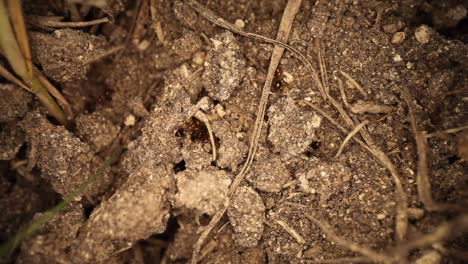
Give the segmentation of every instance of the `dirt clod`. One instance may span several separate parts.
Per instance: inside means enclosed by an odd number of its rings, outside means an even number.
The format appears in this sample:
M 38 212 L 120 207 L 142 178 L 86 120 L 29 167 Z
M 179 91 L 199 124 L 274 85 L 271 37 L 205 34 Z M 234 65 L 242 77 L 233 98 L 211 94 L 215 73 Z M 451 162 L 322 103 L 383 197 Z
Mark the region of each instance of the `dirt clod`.
M 304 153 L 309 145 L 316 139 L 315 133 L 315 129 L 319 128 L 323 118 L 312 112 L 303 112 L 301 108 L 295 104 L 294 100 L 290 98 L 281 98 L 275 103 L 271 105 L 268 111 L 268 115 L 270 122 L 270 131 L 267 139 L 273 144 L 274 151 L 281 153 L 282 157 L 285 159 Z
M 261 238 L 264 228 L 265 210 L 265 206 L 259 194 L 249 187 L 240 187 L 234 195 L 234 199 L 232 200 L 227 212 L 232 226 L 234 230 L 236 243 L 240 246 L 245 247 L 252 247 L 256 245 Z
M 35 54 L 34 61 L 42 66 L 44 74 L 58 82 L 66 82 L 85 78 L 90 66 L 88 61 L 99 55 L 104 51 L 105 39 L 84 32 L 79 30 L 67 29 L 59 29 L 50 34 L 35 32 L 31 33 L 32 52 Z
M 240 83 L 245 73 L 245 60 L 241 54 L 241 51 L 236 37 L 231 32 L 227 31 L 217 35 L 212 40 L 213 46 L 207 54 L 205 64 L 205 71 L 202 78 L 203 83 L 209 94 L 214 99 L 220 100 L 222 101 L 228 99 Z
M 23 244 L 21 254 L 18 258 L 17 263 L 25 264 L 30 263 L 42 263 L 40 264 L 63 262 L 63 263 L 70 262 L 68 252 L 75 242 L 78 231 L 85 219 L 82 206 L 78 204 L 73 204 L 67 208 L 59 215 L 54 217 L 54 219 L 43 228 L 37 236 Z
M 95 155 L 90 146 L 82 142 L 71 133 L 61 126 L 54 126 L 42 115 L 38 113 L 28 113 L 21 125 L 26 132 L 26 138 L 32 149 L 30 151 L 33 159 L 42 172 L 41 177 L 49 181 L 56 192 L 65 197 L 76 190 L 90 177 L 94 175 L 103 163 L 102 159 Z M 100 175 L 95 183 L 85 191 L 84 196 L 88 195 L 92 197 L 96 196 L 104 191 L 109 185 L 112 179 L 112 175 L 107 171 Z
M 137 169 L 134 173 L 130 174 L 127 180 L 108 200 L 104 202 L 91 214 L 90 218 L 83 227 L 80 232 L 76 246 L 73 250 L 73 257 L 75 261 L 80 262 L 102 261 L 122 250 L 131 247 L 137 240 L 147 238 L 153 234 L 161 233 L 165 230 L 169 215 L 170 205 L 167 200 L 172 194 L 174 188 L 170 169 L 150 163 L 146 163 Z
M 1 111 L 0 119 L 0 123 L 5 123 L 17 120 L 19 118 L 24 116 L 28 109 L 28 104 L 32 99 L 32 95 L 20 89 L 21 88 L 14 85 L 10 85 L 0 84 L 0 113 Z
M 211 167 L 206 168 L 206 169 L 199 171 L 189 169 L 185 171 L 181 172 L 176 175 L 177 187 L 178 191 L 175 197 L 175 207 L 183 207 L 197 210 L 198 215 L 204 214 L 213 215 L 218 210 L 219 210 L 226 201 L 228 188 L 231 183 L 231 179 L 229 174 L 222 170 Z

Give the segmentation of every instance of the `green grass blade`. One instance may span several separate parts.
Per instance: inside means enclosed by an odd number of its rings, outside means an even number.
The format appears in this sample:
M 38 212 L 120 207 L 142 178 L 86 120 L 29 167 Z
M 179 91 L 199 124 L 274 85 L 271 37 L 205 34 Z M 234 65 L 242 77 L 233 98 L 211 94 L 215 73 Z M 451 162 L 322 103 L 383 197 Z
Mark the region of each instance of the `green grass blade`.
M 58 204 L 52 208 L 45 212 L 39 217 L 27 226 L 23 228 L 9 241 L 5 243 L 0 246 L 0 257 L 4 258 L 8 258 L 19 245 L 26 239 L 42 228 L 55 216 L 59 213 L 67 206 L 78 197 L 82 195 L 87 188 L 93 183 L 94 183 L 99 176 L 103 174 L 106 169 L 110 167 L 113 162 L 121 155 L 125 148 L 123 147 L 118 150 L 116 154 L 107 160 L 92 177 L 91 177 L 76 190 L 65 198 L 65 199 Z

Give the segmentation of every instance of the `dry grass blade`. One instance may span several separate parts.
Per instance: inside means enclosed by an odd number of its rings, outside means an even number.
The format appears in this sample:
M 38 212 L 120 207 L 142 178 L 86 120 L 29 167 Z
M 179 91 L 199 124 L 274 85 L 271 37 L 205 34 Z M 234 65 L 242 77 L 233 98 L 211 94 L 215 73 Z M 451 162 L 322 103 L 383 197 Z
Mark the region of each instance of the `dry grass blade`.
M 12 74 L 5 68 L 0 64 L 0 76 L 4 77 L 7 80 L 30 92 L 32 92 L 33 91 L 20 80 L 15 76 Z
M 362 129 L 368 122 L 369 121 L 364 121 L 355 127 L 346 137 L 336 154 L 335 157 L 336 158 L 340 156 L 342 152 L 348 141 Z
M 237 174 L 229 189 L 229 199 L 232 197 L 248 172 L 253 161 L 256 153 L 260 136 L 264 121 L 264 118 L 274 76 L 280 60 L 284 52 L 285 48 L 280 46 L 275 46 L 273 50 L 269 67 L 266 80 L 262 90 L 262 94 L 260 99 L 259 106 L 250 145 L 247 159 L 238 175 Z M 283 43 L 288 40 L 294 18 L 299 10 L 302 0 L 289 0 L 286 5 L 277 35 L 277 41 Z M 197 263 L 199 254 L 201 247 L 208 235 L 224 214 L 228 207 L 229 201 L 222 209 L 218 211 L 208 225 L 203 231 L 194 247 L 194 252 L 192 256 L 192 263 Z
M 11 17 L 13 27 L 22 53 L 25 59 L 28 75 L 32 80 L 33 74 L 33 67 L 30 48 L 29 43 L 26 26 L 24 21 L 24 17 L 21 5 L 21 1 L 15 0 L 8 0 L 8 7 Z
M 58 21 L 55 19 L 50 19 L 46 17 L 31 17 L 30 19 L 30 23 L 35 24 L 42 27 L 51 28 L 78 28 L 92 26 L 110 22 L 109 18 L 106 17 L 98 19 L 87 21 L 78 21 L 74 22 L 74 21 L 70 22 Z
M 464 214 L 457 217 L 449 222 L 444 223 L 440 225 L 432 232 L 410 241 L 394 249 L 393 251 L 395 255 L 405 255 L 412 250 L 422 248 L 446 241 L 450 240 L 463 235 L 468 232 L 468 214 Z
M 37 218 L 31 223 L 27 226 L 19 231 L 11 240 L 1 245 L 0 246 L 0 257 L 8 258 L 18 246 L 20 246 L 23 241 L 32 235 L 33 235 L 43 227 L 66 207 L 82 195 L 87 188 L 96 181 L 96 179 L 102 175 L 113 163 L 116 160 L 120 157 L 125 148 L 121 147 L 113 156 L 106 160 L 106 161 L 96 172 L 93 176 L 89 177 L 87 181 L 82 184 L 79 188 L 69 195 L 61 202 L 54 207 L 49 210 L 45 212 Z
M 353 84 L 353 85 L 364 97 L 367 96 L 367 93 L 358 82 L 353 79 L 350 75 L 345 72 L 340 70 L 340 72 L 347 80 Z
M 35 74 L 31 59 L 30 53 L 29 44 L 24 23 L 20 1 L 9 1 L 10 7 L 8 10 L 4 0 L 0 0 L 0 49 L 2 54 L 7 60 L 16 74 L 24 80 L 26 86 L 30 88 L 30 89 L 46 107 L 53 116 L 62 124 L 67 124 L 67 118 L 60 107 L 50 95 L 44 87 L 41 82 Z M 11 16 L 14 23 L 15 33 L 13 30 L 13 26 L 8 18 Z M 11 14 L 7 13 L 10 9 Z
M 306 244 L 306 240 L 295 230 L 288 224 L 285 221 L 276 219 L 278 220 L 275 220 L 278 225 L 279 225 L 296 240 L 298 244 L 302 245 Z
M 5 5 L 4 0 L 0 0 L 0 46 L 3 53 L 13 69 L 19 76 L 23 78 L 29 76 L 26 68 L 25 61 L 22 54 L 19 46 L 17 42 L 9 20 L 9 15 Z
M 66 115 L 68 120 L 70 120 L 73 118 L 73 114 L 72 109 L 68 102 L 63 96 L 55 87 L 54 85 L 50 83 L 48 79 L 34 66 L 33 70 L 35 75 L 43 86 L 47 89 L 47 90 L 57 101 L 65 112 Z
M 430 174 L 428 165 L 427 150 L 427 140 L 418 128 L 415 117 L 414 108 L 410 93 L 406 88 L 402 88 L 402 95 L 407 105 L 409 118 L 411 125 L 412 130 L 415 138 L 418 156 L 417 169 L 417 189 L 419 198 L 424 205 L 427 210 L 432 211 L 466 211 L 467 209 L 461 206 L 454 204 L 448 204 L 435 202 L 432 197 L 431 185 L 430 180 Z
M 307 260 L 303 261 L 306 263 L 317 264 L 352 264 L 357 263 L 355 264 L 362 263 L 374 263 L 375 261 L 369 258 L 365 257 L 344 257 L 342 258 L 317 260 Z
M 437 136 L 438 135 L 450 134 L 454 134 L 464 130 L 466 130 L 468 129 L 468 125 L 464 126 L 449 129 L 441 131 L 439 131 L 432 133 L 424 135 L 424 136 L 426 139 Z

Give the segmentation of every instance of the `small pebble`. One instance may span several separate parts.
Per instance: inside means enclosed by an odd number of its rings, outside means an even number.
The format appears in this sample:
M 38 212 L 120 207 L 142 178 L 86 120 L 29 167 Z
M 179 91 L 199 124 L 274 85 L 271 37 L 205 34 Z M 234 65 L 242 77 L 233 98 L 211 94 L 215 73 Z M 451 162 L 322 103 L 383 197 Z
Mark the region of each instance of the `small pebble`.
M 206 56 L 205 52 L 201 51 L 197 52 L 193 55 L 192 60 L 195 64 L 199 65 L 203 65 L 205 61 L 205 56 Z
M 245 22 L 243 20 L 239 19 L 237 19 L 234 24 L 235 24 L 236 27 L 241 28 L 241 29 L 245 27 Z
M 401 56 L 399 54 L 395 54 L 393 57 L 393 60 L 396 62 L 401 62 L 403 60 Z
M 406 36 L 405 32 L 401 32 L 403 31 L 399 32 L 396 32 L 393 36 L 391 42 L 394 44 L 400 44 L 405 40 Z
M 430 35 L 431 31 L 429 27 L 425 25 L 422 25 L 415 30 L 415 37 L 417 41 L 423 44 L 425 44 L 429 42 L 430 40 Z
M 377 218 L 378 220 L 382 220 L 386 218 L 386 215 L 384 214 L 377 214 Z
M 127 116 L 124 122 L 125 126 L 131 126 L 135 125 L 136 121 L 136 119 L 134 115 L 131 114 Z

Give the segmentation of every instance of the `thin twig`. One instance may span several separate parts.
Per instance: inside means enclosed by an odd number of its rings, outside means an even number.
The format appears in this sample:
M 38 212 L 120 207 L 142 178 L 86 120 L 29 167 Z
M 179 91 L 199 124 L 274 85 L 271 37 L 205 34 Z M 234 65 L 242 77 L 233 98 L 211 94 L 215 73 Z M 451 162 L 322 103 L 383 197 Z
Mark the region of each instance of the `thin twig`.
M 331 226 L 326 222 L 322 220 L 319 220 L 308 214 L 304 214 L 308 219 L 318 226 L 327 237 L 328 240 L 332 241 L 336 244 L 349 250 L 363 255 L 371 259 L 375 262 L 382 263 L 390 263 L 391 257 L 386 254 L 377 252 L 369 248 L 360 245 L 354 242 L 341 237 L 337 235 Z
M 446 222 L 440 225 L 432 232 L 410 241 L 397 247 L 393 250 L 393 254 L 402 256 L 415 249 L 423 248 L 434 244 L 443 242 L 463 235 L 468 232 L 468 214 L 462 214 L 450 222 Z
M 434 201 L 432 197 L 431 185 L 430 180 L 427 153 L 427 139 L 423 135 L 418 128 L 415 117 L 414 108 L 410 93 L 406 88 L 402 88 L 402 95 L 407 105 L 409 118 L 411 125 L 412 130 L 415 138 L 418 156 L 417 169 L 417 176 L 416 180 L 417 184 L 417 189 L 419 198 L 428 211 L 466 211 L 466 208 L 455 204 L 451 204 L 441 203 Z
M 457 128 L 453 128 L 441 131 L 438 131 L 433 133 L 425 134 L 424 136 L 426 139 L 437 136 L 437 135 L 442 134 L 454 134 L 464 130 L 468 129 L 468 125 L 464 126 L 458 127 Z
M 341 154 L 348 141 L 362 129 L 368 122 L 367 120 L 366 120 L 355 127 L 347 136 L 340 147 L 335 156 L 335 158 L 339 157 Z
M 37 24 L 38 26 L 50 28 L 78 28 L 91 26 L 110 22 L 109 18 L 106 17 L 94 20 L 86 21 L 69 21 L 71 22 L 58 21 L 54 19 L 49 19 L 46 17 L 30 17 L 30 21 L 29 22 L 33 24 Z
M 355 88 L 359 90 L 358 91 L 364 96 L 367 96 L 367 93 L 358 82 L 353 79 L 350 75 L 345 72 L 340 70 L 340 72 L 348 81 L 352 83 Z
M 213 161 L 216 161 L 217 157 L 217 154 L 216 145 L 213 132 L 212 127 L 208 118 L 202 111 L 197 111 L 194 116 L 196 118 L 200 121 L 204 123 L 208 131 L 209 136 L 212 147 L 212 157 Z
M 337 79 L 339 87 L 341 97 L 345 106 L 345 107 L 349 109 L 350 107 L 350 105 L 348 101 L 346 93 L 344 89 L 343 82 L 338 76 Z
M 301 245 L 302 245 L 306 244 L 306 240 L 295 230 L 288 224 L 284 221 L 276 219 L 275 222 L 279 225 L 288 233 Z

